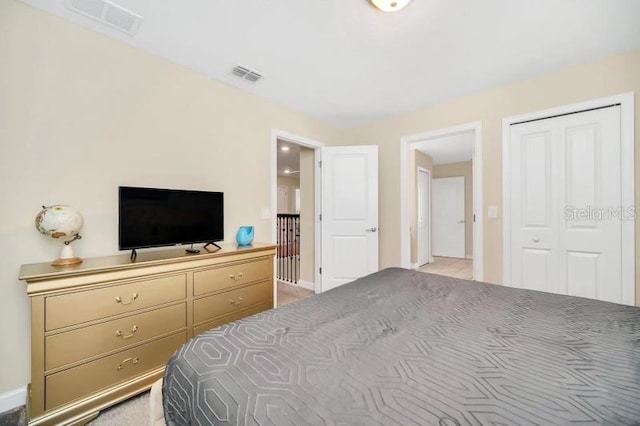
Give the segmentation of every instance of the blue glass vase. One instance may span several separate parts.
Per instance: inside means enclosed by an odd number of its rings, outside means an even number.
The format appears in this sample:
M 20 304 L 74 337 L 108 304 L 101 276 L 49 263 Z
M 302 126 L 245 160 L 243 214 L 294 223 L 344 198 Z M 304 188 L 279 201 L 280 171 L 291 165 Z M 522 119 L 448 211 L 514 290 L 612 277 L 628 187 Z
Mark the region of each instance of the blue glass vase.
M 250 245 L 254 238 L 254 226 L 241 226 L 238 230 L 236 236 L 236 240 L 239 246 L 243 246 Z

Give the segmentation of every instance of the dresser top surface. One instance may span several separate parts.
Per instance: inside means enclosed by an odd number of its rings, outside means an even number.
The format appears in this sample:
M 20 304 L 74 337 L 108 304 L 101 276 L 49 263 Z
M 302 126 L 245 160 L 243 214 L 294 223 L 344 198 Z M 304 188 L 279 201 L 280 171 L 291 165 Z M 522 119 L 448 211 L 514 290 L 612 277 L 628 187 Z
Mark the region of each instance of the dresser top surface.
M 201 249 L 201 253 L 193 254 L 187 254 L 184 249 L 179 249 L 144 251 L 139 251 L 135 260 L 131 260 L 129 253 L 102 257 L 86 258 L 81 264 L 64 267 L 56 267 L 48 263 L 38 263 L 21 265 L 19 280 L 31 281 L 80 275 L 158 265 L 188 262 L 197 260 L 221 257 L 237 254 L 265 251 L 276 249 L 276 244 L 254 243 L 248 246 L 239 246 L 235 244 L 223 245 L 221 249 Z

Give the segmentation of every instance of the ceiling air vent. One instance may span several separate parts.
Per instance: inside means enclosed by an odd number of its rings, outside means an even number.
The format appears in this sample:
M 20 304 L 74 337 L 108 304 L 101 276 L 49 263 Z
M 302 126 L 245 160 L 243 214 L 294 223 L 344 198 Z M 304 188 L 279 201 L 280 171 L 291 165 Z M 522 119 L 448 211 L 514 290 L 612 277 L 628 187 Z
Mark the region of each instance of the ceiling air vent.
M 251 70 L 245 67 L 238 65 L 233 68 L 232 73 L 234 75 L 241 78 L 254 83 L 261 79 L 263 75 L 257 72 Z
M 105 7 L 105 3 L 104 0 L 70 0 L 68 5 L 70 9 L 93 18 L 96 19 L 100 19 L 103 15 Z
M 254 82 L 258 81 L 262 76 L 259 74 L 255 72 L 249 72 L 244 78 L 249 81 Z
M 132 12 L 108 0 L 67 0 L 67 7 L 71 10 L 96 20 L 102 23 L 131 35 L 136 33 L 140 25 L 143 18 L 139 15 Z

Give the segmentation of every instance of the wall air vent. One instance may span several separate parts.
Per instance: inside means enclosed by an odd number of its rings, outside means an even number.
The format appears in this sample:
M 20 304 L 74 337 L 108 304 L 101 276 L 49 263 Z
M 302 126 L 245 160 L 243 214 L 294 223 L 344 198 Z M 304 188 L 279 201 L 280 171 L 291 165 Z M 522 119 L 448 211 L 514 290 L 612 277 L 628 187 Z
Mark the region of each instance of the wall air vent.
M 67 0 L 67 7 L 71 10 L 96 20 L 106 25 L 124 32 L 130 35 L 134 35 L 137 31 L 142 21 L 142 16 L 134 13 L 108 0 Z
M 251 70 L 245 67 L 238 65 L 233 68 L 232 73 L 234 75 L 245 80 L 255 83 L 263 77 L 263 75 L 257 72 Z

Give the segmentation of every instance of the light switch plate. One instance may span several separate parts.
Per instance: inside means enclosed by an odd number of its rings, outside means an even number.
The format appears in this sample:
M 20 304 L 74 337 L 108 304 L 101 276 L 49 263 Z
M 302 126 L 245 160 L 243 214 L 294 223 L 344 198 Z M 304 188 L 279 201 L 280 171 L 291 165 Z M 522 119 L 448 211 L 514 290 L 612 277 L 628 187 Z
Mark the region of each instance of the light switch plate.
M 488 218 L 497 218 L 498 216 L 498 210 L 497 206 L 491 205 L 489 207 L 488 205 L 488 210 L 487 214 Z
M 261 218 L 264 219 L 271 219 L 271 217 L 270 208 L 266 207 L 263 207 L 261 210 Z

